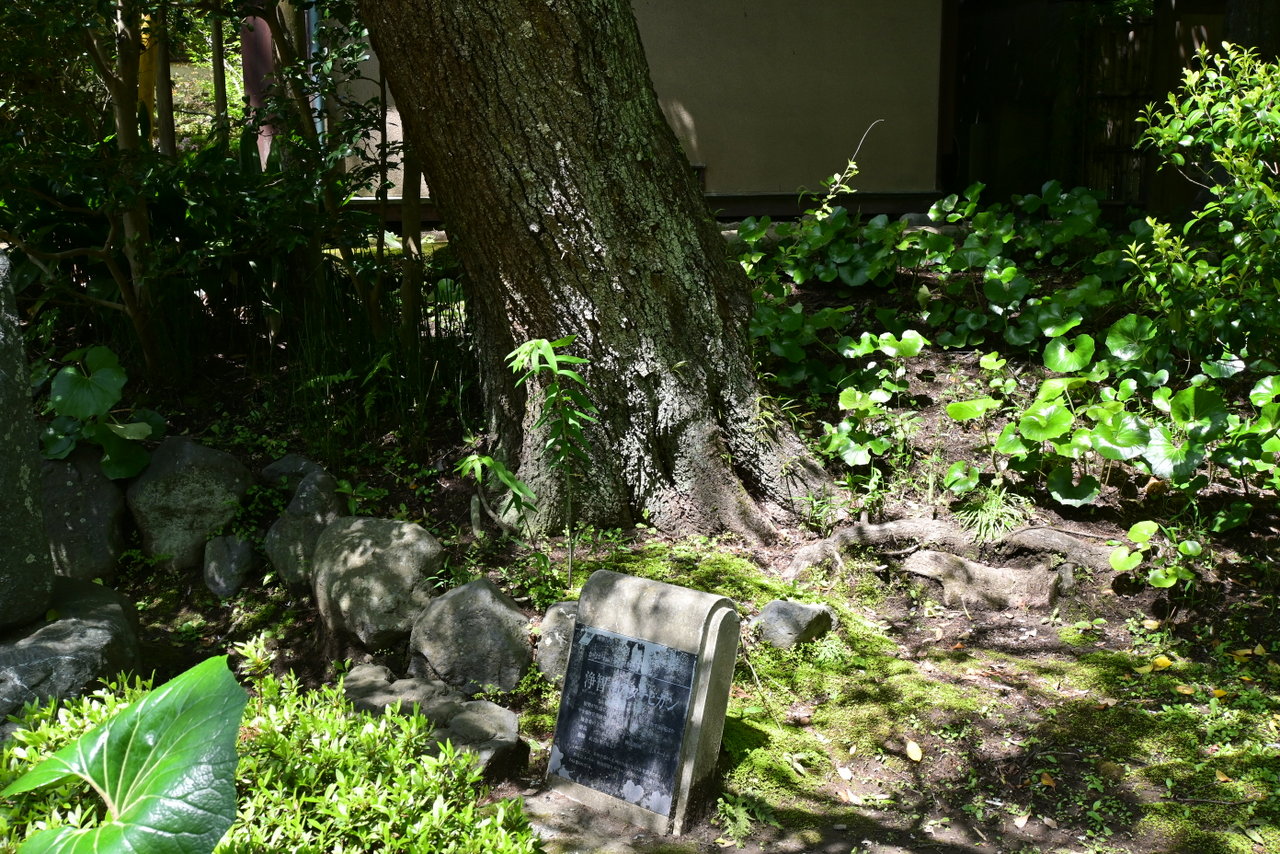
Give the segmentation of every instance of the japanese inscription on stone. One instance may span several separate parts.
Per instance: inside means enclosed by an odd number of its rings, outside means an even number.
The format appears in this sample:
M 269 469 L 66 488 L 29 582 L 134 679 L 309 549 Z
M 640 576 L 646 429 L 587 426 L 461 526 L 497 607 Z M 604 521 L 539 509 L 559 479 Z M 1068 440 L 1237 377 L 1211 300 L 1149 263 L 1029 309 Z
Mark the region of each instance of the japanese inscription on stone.
M 696 654 L 580 624 L 575 630 L 550 763 L 549 772 L 662 815 L 670 815 L 697 658 Z

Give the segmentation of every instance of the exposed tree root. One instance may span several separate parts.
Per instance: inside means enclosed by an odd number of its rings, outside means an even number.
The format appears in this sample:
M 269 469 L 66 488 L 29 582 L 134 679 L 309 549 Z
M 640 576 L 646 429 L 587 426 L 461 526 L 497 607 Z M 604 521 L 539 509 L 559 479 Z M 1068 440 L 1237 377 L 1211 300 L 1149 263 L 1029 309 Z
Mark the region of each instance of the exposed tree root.
M 980 544 L 968 533 L 953 522 L 924 518 L 910 518 L 874 524 L 863 521 L 842 528 L 823 541 L 798 550 L 785 574 L 790 579 L 808 569 L 828 562 L 838 570 L 844 569 L 844 552 L 858 545 L 875 547 L 880 555 L 891 557 L 906 555 L 899 568 L 941 582 L 946 604 L 987 609 L 1024 608 L 1040 610 L 1051 608 L 1058 594 L 1073 586 L 1073 569 L 1078 566 L 1101 572 L 1109 567 L 1110 546 L 1085 541 L 1078 536 L 1049 526 L 1035 526 L 1016 530 L 996 542 Z M 991 565 L 979 561 L 995 561 L 1002 565 Z

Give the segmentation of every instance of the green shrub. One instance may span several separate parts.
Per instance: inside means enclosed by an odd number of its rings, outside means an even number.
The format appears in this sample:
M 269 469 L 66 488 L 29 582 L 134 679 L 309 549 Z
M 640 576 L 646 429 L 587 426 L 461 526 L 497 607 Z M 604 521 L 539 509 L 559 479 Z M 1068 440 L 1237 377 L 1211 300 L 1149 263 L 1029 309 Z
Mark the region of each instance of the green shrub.
M 517 800 L 483 805 L 482 773 L 471 756 L 444 745 L 437 753 L 427 718 L 390 712 L 379 717 L 356 712 L 345 699 L 340 685 L 305 691 L 293 675 L 257 677 L 240 731 L 240 763 L 236 774 L 239 803 L 236 821 L 216 850 L 220 852 L 296 851 L 309 852 L 427 851 L 436 852 L 538 852 L 542 849 Z M 118 682 L 85 698 L 27 708 L 19 719 L 23 728 L 0 747 L 0 788 L 21 776 L 43 756 L 63 746 L 146 694 L 149 684 Z M 0 854 L 10 854 L 27 834 L 55 825 L 91 826 L 99 817 L 84 784 L 64 783 L 0 803 Z

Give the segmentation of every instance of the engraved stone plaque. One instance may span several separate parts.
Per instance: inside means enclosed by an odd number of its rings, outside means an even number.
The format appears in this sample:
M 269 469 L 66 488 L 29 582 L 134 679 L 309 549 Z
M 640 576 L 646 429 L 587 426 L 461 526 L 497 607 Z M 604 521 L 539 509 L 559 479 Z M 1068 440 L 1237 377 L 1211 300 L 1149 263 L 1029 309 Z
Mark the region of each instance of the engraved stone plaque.
M 592 807 L 658 833 L 681 834 L 696 810 L 709 803 L 737 647 L 739 620 L 733 603 L 726 597 L 599 569 L 584 585 L 578 608 L 547 777 L 551 788 Z
M 582 624 L 576 626 L 549 769 L 551 773 L 667 817 L 671 814 L 697 658 L 692 653 Z

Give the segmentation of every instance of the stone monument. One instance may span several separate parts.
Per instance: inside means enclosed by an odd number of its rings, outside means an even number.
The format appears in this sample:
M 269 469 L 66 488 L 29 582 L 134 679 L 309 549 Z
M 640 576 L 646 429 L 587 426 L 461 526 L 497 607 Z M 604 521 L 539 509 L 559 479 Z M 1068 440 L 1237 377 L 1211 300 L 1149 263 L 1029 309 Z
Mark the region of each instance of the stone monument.
M 724 597 L 602 570 L 593 574 L 584 586 L 578 608 L 548 772 L 548 786 L 583 803 L 657 833 L 680 835 L 692 815 L 691 808 L 701 801 L 717 760 L 737 649 L 739 621 L 734 604 Z

